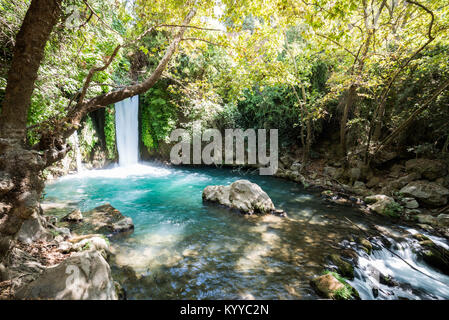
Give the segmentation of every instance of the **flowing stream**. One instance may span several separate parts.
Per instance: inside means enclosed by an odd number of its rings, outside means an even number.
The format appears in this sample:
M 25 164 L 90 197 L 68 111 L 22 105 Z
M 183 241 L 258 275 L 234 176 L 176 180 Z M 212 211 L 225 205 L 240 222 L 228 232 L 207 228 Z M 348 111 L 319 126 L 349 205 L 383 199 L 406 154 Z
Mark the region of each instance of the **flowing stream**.
M 417 242 L 410 236 L 418 231 L 406 226 L 398 226 L 381 217 L 365 214 L 354 207 L 336 205 L 327 201 L 317 193 L 306 191 L 300 184 L 267 176 L 215 168 L 192 169 L 188 168 L 167 168 L 149 164 L 137 164 L 127 167 L 118 167 L 107 170 L 85 171 L 76 175 L 66 176 L 46 186 L 46 202 L 68 203 L 68 207 L 58 213 L 65 214 L 73 205 L 85 211 L 108 202 L 135 221 L 135 231 L 131 236 L 111 239 L 111 244 L 116 254 L 112 264 L 114 277 L 122 281 L 129 299 L 314 299 L 319 298 L 309 284 L 310 280 L 332 266 L 327 259 L 329 254 L 342 252 L 347 248 L 353 248 L 360 255 L 356 262 L 355 279 L 348 282 L 358 290 L 362 299 L 449 299 L 449 278 L 419 260 L 413 250 Z M 202 203 L 202 189 L 208 185 L 228 184 L 242 177 L 260 185 L 272 199 L 275 205 L 289 214 L 287 218 L 272 216 L 244 216 L 221 207 Z M 374 251 L 368 256 L 355 241 L 359 237 L 370 238 Z M 395 286 L 381 284 L 379 273 L 397 281 Z M 136 272 L 136 277 L 123 274 L 123 265 Z M 447 246 L 447 240 L 433 237 L 434 242 Z

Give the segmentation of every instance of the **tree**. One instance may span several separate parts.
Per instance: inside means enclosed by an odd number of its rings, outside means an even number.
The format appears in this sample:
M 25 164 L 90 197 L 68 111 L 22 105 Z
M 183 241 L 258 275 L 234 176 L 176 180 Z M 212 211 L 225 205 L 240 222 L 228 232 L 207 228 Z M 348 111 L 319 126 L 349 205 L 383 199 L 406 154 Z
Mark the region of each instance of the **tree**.
M 53 119 L 51 126 L 42 126 L 40 142 L 30 148 L 26 145 L 27 119 L 31 99 L 40 64 L 44 56 L 45 47 L 52 31 L 62 15 L 64 0 L 32 0 L 16 38 L 16 42 L 3 102 L 0 120 L 0 169 L 4 185 L 1 196 L 0 228 L 1 248 L 8 248 L 10 241 L 20 228 L 23 221 L 40 212 L 39 201 L 44 185 L 41 173 L 43 169 L 65 156 L 69 149 L 66 140 L 78 127 L 82 118 L 89 112 L 146 91 L 156 83 L 177 49 L 189 24 L 197 13 L 197 6 L 187 2 L 187 8 L 180 12 L 186 12 L 183 21 L 174 27 L 175 32 L 163 56 L 156 67 L 145 81 L 89 98 L 87 98 L 89 88 L 95 74 L 108 68 L 122 47 L 137 43 L 144 35 L 156 27 L 152 26 L 134 41 L 116 47 L 111 55 L 102 66 L 92 67 L 89 71 L 75 103 L 68 106 L 65 115 L 58 119 Z M 87 1 L 83 1 L 92 13 L 96 14 Z

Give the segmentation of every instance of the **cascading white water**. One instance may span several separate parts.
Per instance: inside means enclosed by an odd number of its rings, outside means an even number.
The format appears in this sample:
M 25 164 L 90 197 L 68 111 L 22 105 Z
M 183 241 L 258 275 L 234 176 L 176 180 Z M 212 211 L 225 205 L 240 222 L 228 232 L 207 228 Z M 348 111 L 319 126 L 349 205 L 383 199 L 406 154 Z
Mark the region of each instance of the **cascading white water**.
M 82 172 L 84 168 L 83 169 L 82 162 L 82 158 L 80 150 L 79 143 L 78 134 L 76 130 L 70 138 L 74 148 L 76 162 L 77 170 L 78 172 Z
M 115 104 L 116 130 L 117 147 L 119 155 L 119 164 L 121 167 L 137 164 L 138 160 L 138 95 L 119 102 Z

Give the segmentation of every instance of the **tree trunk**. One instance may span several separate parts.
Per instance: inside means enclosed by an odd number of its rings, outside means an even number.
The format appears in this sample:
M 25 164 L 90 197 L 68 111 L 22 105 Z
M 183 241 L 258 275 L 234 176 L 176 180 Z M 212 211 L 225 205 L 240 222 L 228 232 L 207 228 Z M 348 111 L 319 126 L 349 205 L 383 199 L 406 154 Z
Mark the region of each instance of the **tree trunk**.
M 44 186 L 41 172 L 47 163 L 46 156 L 34 151 L 27 150 L 24 142 L 26 135 L 26 124 L 28 111 L 39 67 L 44 55 L 44 50 L 49 37 L 61 14 L 61 0 L 32 0 L 17 36 L 14 54 L 8 76 L 8 80 L 0 118 L 0 174 L 2 183 L 0 190 L 0 257 L 7 251 L 11 240 L 21 227 L 22 223 L 36 212 L 40 213 L 39 199 Z
M 42 176 L 42 170 L 64 157 L 69 149 L 65 140 L 76 130 L 82 118 L 88 113 L 124 99 L 145 92 L 157 82 L 177 48 L 188 25 L 196 12 L 195 7 L 189 12 L 160 62 L 149 78 L 141 83 L 95 97 L 85 101 L 81 99 L 73 108 L 69 109 L 68 116 L 56 123 L 51 130 L 41 132 L 40 143 L 31 150 L 23 143 L 26 136 L 26 122 L 32 94 L 40 63 L 44 55 L 44 49 L 53 28 L 56 24 L 61 13 L 61 0 L 32 0 L 17 37 L 13 60 L 9 73 L 7 86 L 0 119 L 0 197 L 0 260 L 10 246 L 10 242 L 19 230 L 23 222 L 28 219 L 35 213 L 41 214 L 39 202 L 44 186 L 44 180 Z M 89 78 L 87 78 L 83 90 L 85 94 L 89 86 Z M 101 69 L 96 67 L 91 73 Z
M 344 157 L 347 155 L 347 151 L 346 132 L 347 128 L 346 127 L 349 115 L 349 112 L 352 107 L 353 106 L 356 94 L 356 87 L 353 83 L 349 89 L 345 98 L 345 103 L 342 118 L 340 124 L 340 148 L 342 156 Z
M 12 62 L 8 73 L 8 77 L 5 95 L 2 105 L 2 113 L 0 119 L 0 137 L 7 139 L 11 142 L 15 143 L 24 141 L 26 134 L 27 114 L 38 73 L 38 70 L 44 55 L 45 46 L 50 35 L 61 14 L 61 4 L 62 0 L 33 0 L 30 5 L 16 38 L 16 44 L 14 49 Z

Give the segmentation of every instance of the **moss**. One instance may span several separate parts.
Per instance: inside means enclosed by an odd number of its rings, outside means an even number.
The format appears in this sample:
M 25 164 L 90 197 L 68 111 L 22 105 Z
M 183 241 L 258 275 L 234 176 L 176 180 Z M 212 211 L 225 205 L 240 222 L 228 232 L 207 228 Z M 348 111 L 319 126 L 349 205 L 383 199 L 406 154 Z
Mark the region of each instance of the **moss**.
M 368 254 L 371 254 L 372 250 L 372 245 L 370 241 L 364 238 L 358 238 L 358 242 L 361 246 L 364 251 Z
M 338 300 L 342 300 L 359 299 L 359 293 L 352 286 L 347 283 L 347 279 L 346 279 L 337 273 L 332 271 L 326 270 L 322 273 L 325 274 L 323 275 L 330 274 L 336 278 L 344 287 L 333 292 L 333 299 Z
M 392 203 L 387 204 L 383 212 L 384 214 L 393 218 L 399 218 L 403 210 L 403 207 L 399 204 L 395 202 L 390 202 Z
M 337 266 L 338 270 L 338 271 L 341 275 L 350 279 L 354 279 L 354 269 L 352 265 L 348 262 L 344 261 L 340 256 L 336 254 L 329 255 L 329 259 Z
M 107 158 L 111 160 L 117 159 L 116 139 L 115 118 L 115 109 L 113 105 L 105 108 L 105 121 L 104 130 L 105 138 L 107 153 Z

